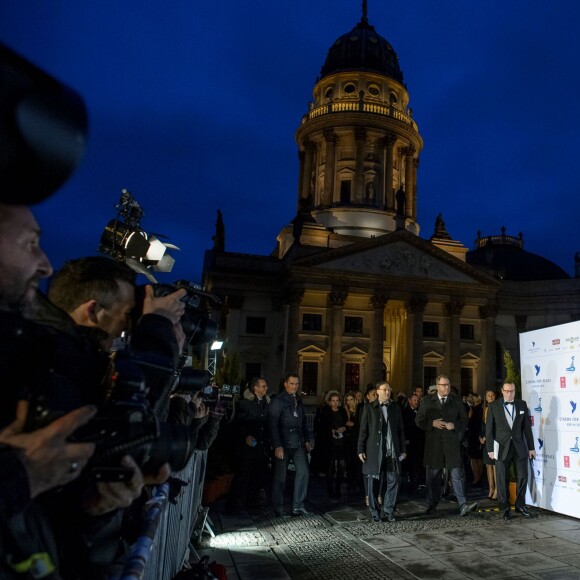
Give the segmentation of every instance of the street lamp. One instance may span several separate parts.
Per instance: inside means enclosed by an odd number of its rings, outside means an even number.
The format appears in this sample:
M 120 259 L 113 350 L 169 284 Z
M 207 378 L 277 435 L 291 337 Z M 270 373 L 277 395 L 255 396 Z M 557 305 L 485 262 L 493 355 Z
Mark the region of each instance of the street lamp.
M 210 347 L 210 351 L 214 352 L 213 353 L 213 359 L 208 362 L 208 370 L 211 374 L 214 378 L 217 371 L 217 357 L 218 351 L 223 347 L 223 341 L 218 340 L 214 340 Z

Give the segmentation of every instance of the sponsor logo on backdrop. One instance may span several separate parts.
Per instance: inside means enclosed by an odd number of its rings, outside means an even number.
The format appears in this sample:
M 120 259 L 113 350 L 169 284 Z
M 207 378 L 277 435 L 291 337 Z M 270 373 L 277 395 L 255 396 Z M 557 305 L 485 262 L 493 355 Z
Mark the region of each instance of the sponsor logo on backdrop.
M 578 453 L 580 452 L 580 448 L 578 445 L 579 437 L 577 436 L 576 435 L 574 444 L 571 448 L 570 446 L 570 451 L 574 453 Z
M 557 339 L 553 339 L 552 341 L 552 345 L 558 345 L 560 344 L 560 340 L 559 338 Z
M 580 339 L 580 337 L 578 336 L 574 336 L 570 337 L 565 338 L 565 342 L 570 344 L 570 346 L 573 346 L 576 341 L 577 343 Z
M 566 468 L 570 468 L 570 456 L 564 456 L 564 467 Z
M 571 360 L 570 364 L 566 369 L 567 372 L 573 372 L 577 369 L 575 369 L 574 361 L 575 357 L 574 354 L 571 358 Z
M 577 404 L 576 402 L 571 400 L 570 402 L 571 408 L 571 414 L 574 414 L 576 410 Z
M 560 387 L 562 388 L 566 388 L 566 377 L 560 377 Z
M 538 448 L 540 451 L 543 447 L 544 443 L 543 439 L 538 438 L 537 440 L 538 442 Z
M 567 482 L 567 480 L 566 476 L 559 475 L 558 477 L 558 481 L 563 482 Z

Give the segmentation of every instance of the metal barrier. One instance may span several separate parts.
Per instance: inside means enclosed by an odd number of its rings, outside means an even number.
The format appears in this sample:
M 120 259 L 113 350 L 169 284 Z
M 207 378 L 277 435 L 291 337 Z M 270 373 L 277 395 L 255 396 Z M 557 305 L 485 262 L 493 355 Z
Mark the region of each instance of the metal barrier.
M 167 483 L 157 487 L 154 496 L 150 501 L 141 535 L 132 547 L 120 578 L 122 580 L 169 580 L 180 571 L 189 555 L 190 539 L 196 529 L 205 525 L 207 510 L 201 505 L 207 458 L 207 451 L 196 451 L 185 468 L 178 472 L 172 473 L 172 477 L 185 483 L 175 500 L 169 501 L 170 485 Z

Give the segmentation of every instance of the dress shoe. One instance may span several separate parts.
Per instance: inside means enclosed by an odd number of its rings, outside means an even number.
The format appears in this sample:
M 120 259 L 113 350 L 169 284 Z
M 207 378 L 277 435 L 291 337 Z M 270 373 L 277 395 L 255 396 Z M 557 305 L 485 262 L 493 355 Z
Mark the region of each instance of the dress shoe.
M 313 513 L 307 510 L 303 507 L 302 508 L 298 508 L 294 509 L 293 510 L 292 514 L 295 516 L 306 515 L 313 515 Z
M 289 518 L 290 516 L 285 511 L 281 510 L 275 510 L 275 517 L 284 518 Z
M 524 506 L 520 508 L 516 507 L 514 511 L 518 512 L 527 518 L 533 517 L 533 515 L 531 511 L 529 510 Z
M 502 515 L 502 519 L 507 520 L 511 520 L 513 517 L 511 513 L 510 509 L 508 509 L 504 511 Z
M 459 513 L 460 516 L 462 517 L 466 515 L 477 508 L 477 503 L 468 504 L 466 503 L 461 506 Z
M 378 516 L 373 515 L 372 517 L 371 515 L 371 521 L 377 523 L 381 522 L 381 518 Z
M 429 505 L 426 510 L 425 513 L 428 515 L 435 513 L 436 509 L 436 505 Z
M 397 521 L 395 515 L 392 513 L 384 513 L 381 519 L 381 521 L 388 522 L 395 522 Z

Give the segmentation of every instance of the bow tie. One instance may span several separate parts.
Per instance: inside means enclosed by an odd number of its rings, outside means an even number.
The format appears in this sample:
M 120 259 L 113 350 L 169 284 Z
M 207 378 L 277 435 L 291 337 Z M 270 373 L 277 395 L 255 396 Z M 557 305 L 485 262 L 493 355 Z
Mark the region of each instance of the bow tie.
M 505 405 L 514 405 L 514 402 L 513 401 L 509 402 L 507 401 L 506 400 Z
M 389 405 L 389 403 L 381 403 L 380 405 L 383 407 L 388 407 Z

